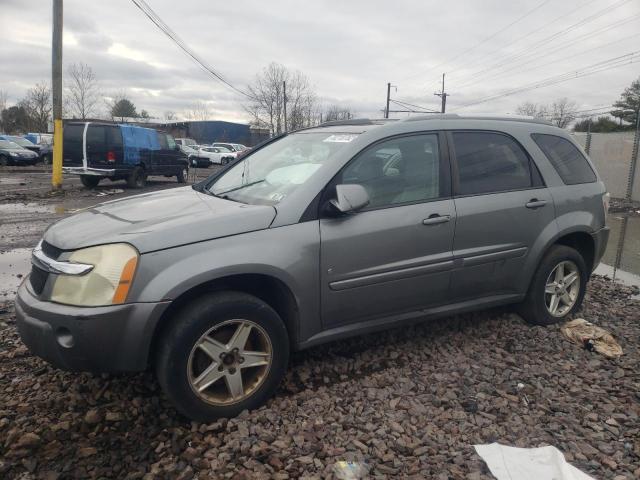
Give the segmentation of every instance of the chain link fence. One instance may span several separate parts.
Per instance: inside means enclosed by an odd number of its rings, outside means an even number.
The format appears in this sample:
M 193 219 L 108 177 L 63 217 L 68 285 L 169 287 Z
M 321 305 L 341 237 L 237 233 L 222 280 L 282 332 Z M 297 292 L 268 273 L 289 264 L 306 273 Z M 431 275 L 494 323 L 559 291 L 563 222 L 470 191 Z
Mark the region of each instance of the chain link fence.
M 638 153 L 640 137 L 640 133 L 637 129 L 635 132 L 590 133 L 574 133 L 575 140 L 581 144 L 592 160 L 612 197 L 640 202 L 640 176 L 637 172 Z

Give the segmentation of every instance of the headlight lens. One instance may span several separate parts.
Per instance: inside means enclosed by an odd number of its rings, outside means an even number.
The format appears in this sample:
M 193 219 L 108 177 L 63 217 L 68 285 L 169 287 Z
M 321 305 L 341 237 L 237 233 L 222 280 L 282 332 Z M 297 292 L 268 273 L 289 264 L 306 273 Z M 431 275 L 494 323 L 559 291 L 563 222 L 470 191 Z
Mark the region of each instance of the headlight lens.
M 60 303 L 78 306 L 95 306 L 121 304 L 125 302 L 135 273 L 138 259 L 138 252 L 130 244 L 111 244 L 86 248 L 73 252 L 67 261 L 95 265 L 91 271 L 83 275 L 69 275 L 61 274 L 56 278 L 51 297 L 52 301 Z
M 12 152 L 14 151 L 10 152 L 9 152 L 11 156 L 14 156 L 15 157 L 20 155 L 16 152 Z

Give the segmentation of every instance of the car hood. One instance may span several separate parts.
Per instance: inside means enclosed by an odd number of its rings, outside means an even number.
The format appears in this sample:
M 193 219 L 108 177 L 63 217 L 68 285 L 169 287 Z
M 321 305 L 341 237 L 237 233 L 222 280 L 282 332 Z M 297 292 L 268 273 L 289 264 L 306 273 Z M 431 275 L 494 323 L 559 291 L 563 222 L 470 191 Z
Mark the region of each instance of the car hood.
M 9 148 L 5 149 L 0 149 L 2 151 L 9 152 L 13 152 L 26 156 L 30 156 L 30 157 L 35 155 L 35 153 L 29 150 L 22 148 Z
M 106 243 L 125 242 L 132 244 L 142 253 L 268 228 L 277 213 L 272 206 L 250 205 L 229 201 L 198 192 L 189 187 L 184 187 L 138 195 L 97 205 L 58 222 L 50 227 L 44 235 L 44 240 L 54 246 L 64 250 L 69 250 Z

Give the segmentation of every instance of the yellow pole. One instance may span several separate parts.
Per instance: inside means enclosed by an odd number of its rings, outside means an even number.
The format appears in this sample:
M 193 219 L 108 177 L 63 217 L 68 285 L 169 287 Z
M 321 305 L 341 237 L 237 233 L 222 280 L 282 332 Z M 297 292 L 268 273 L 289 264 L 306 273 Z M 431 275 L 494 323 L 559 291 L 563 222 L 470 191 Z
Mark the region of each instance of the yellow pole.
M 52 191 L 61 191 L 62 187 L 63 140 L 62 103 L 62 58 L 63 36 L 63 0 L 53 0 L 53 18 L 52 41 L 52 88 L 54 136 L 52 176 Z
M 62 188 L 62 176 L 63 154 L 63 123 L 62 119 L 55 119 L 54 122 L 53 155 L 52 170 L 52 186 L 53 190 L 58 190 Z

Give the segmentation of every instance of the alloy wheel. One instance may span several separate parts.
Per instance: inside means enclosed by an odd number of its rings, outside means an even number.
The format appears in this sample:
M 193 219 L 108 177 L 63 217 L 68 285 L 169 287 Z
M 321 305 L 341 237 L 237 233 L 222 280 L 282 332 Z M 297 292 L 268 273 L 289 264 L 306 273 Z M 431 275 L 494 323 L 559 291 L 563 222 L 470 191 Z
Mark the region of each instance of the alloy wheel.
M 545 286 L 545 304 L 548 311 L 553 317 L 561 317 L 565 315 L 572 309 L 576 302 L 580 293 L 580 274 L 577 266 L 573 261 L 566 260 L 561 262 L 552 270 L 547 279 Z
M 187 366 L 189 384 L 196 395 L 205 402 L 217 406 L 233 404 L 242 401 L 254 393 L 265 380 L 270 369 L 273 357 L 271 342 L 264 329 L 252 321 L 241 319 L 235 319 L 223 322 L 207 331 L 196 342 L 190 353 Z

